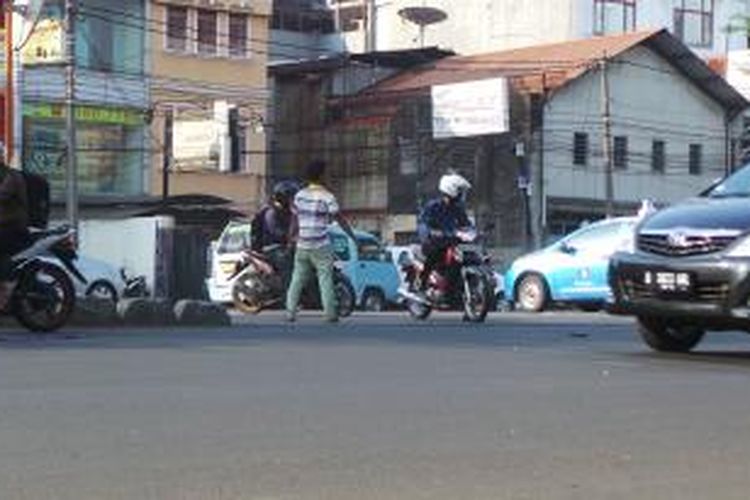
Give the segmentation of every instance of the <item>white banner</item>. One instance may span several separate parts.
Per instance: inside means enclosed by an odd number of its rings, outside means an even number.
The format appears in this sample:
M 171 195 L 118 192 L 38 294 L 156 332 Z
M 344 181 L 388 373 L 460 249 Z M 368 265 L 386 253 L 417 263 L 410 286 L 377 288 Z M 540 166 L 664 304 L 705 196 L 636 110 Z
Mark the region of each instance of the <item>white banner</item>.
M 498 78 L 436 86 L 432 87 L 433 127 L 433 137 L 437 139 L 506 133 L 509 129 L 508 85 L 506 78 Z
M 212 120 L 201 120 L 197 121 L 175 121 L 173 125 L 173 157 L 178 160 L 207 160 L 216 155 L 218 150 L 217 133 L 217 128 L 216 123 Z

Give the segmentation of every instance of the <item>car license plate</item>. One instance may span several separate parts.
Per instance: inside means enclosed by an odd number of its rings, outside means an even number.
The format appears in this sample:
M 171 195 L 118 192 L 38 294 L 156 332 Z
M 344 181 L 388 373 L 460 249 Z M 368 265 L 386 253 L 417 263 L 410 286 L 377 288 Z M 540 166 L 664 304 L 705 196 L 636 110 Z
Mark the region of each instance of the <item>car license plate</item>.
M 662 292 L 688 292 L 692 289 L 693 281 L 691 274 L 686 272 L 672 272 L 650 271 L 646 271 L 643 278 L 644 284 Z

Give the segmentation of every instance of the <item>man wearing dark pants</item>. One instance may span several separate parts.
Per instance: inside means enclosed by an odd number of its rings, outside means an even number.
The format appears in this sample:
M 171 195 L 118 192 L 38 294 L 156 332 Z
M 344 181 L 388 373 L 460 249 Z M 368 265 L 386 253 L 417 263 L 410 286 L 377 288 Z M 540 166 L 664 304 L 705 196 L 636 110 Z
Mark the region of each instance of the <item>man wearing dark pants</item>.
M 293 234 L 292 239 L 296 241 L 296 248 L 293 274 L 287 296 L 287 312 L 289 321 L 295 320 L 301 294 L 313 271 L 317 272 L 320 294 L 326 320 L 330 322 L 338 322 L 338 311 L 333 280 L 334 252 L 330 241 L 328 228 L 331 222 L 336 221 L 349 236 L 356 241 L 352 230 L 348 223 L 342 216 L 335 196 L 322 185 L 326 164 L 318 159 L 307 165 L 305 173 L 307 184 L 294 198 L 294 214 L 292 228 Z

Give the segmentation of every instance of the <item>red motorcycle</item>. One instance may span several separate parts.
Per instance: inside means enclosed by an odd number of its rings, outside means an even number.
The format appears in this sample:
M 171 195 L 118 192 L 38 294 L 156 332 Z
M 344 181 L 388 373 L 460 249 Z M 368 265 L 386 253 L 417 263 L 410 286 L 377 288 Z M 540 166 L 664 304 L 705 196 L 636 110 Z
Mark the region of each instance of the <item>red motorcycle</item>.
M 447 249 L 441 266 L 431 272 L 423 294 L 418 291 L 422 288 L 419 282 L 424 266 L 423 260 L 417 257 L 402 267 L 406 284 L 398 291 L 408 311 L 413 318 L 421 320 L 426 319 L 434 309 L 443 310 L 463 310 L 465 320 L 473 322 L 484 322 L 494 299 L 495 278 L 488 259 L 481 247 L 473 243 L 478 238 L 474 229 L 457 232 L 452 245 Z

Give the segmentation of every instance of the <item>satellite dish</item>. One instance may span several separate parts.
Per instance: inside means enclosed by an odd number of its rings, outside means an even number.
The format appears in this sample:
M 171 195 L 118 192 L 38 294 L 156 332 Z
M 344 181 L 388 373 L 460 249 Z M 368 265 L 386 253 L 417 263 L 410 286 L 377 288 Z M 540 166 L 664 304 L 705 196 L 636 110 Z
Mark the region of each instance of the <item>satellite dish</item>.
M 448 16 L 447 13 L 440 9 L 433 7 L 422 6 L 420 7 L 407 7 L 398 11 L 398 15 L 405 20 L 418 26 L 420 31 L 420 47 L 424 47 L 424 34 L 426 27 L 446 20 Z
M 431 7 L 407 7 L 398 11 L 398 15 L 408 21 L 421 27 L 427 26 L 441 22 L 447 19 L 447 14 L 443 11 L 437 8 Z

